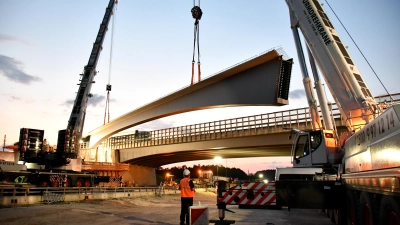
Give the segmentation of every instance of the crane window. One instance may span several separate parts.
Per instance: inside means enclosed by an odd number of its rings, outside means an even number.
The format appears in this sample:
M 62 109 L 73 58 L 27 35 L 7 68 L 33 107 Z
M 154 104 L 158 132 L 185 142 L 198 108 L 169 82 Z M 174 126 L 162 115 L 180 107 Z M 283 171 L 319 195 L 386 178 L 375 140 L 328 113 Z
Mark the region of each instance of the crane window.
M 305 156 L 309 154 L 309 146 L 308 135 L 303 135 L 298 138 L 295 148 L 295 158 L 297 159 L 301 157 Z
M 322 136 L 320 131 L 315 131 L 317 132 L 311 132 L 310 134 L 311 146 L 311 150 L 313 151 L 319 147 L 322 141 Z

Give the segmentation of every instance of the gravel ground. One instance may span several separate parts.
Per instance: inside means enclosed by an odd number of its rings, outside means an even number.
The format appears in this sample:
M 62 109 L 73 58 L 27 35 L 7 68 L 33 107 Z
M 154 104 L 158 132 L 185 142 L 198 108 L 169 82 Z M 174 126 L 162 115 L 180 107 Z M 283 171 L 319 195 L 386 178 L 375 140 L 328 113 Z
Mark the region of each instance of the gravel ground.
M 52 225 L 57 224 L 61 225 L 84 224 L 108 225 L 112 224 L 125 225 L 155 224 L 166 225 L 179 224 L 180 204 L 180 200 L 179 193 L 175 194 L 165 195 L 161 197 L 151 196 L 143 196 L 126 199 L 110 200 L 88 200 L 80 202 L 57 203 L 41 205 L 36 205 L 20 207 L 0 208 L 0 224 L 5 225 L 15 225 L 19 224 L 30 225 Z M 235 220 L 237 224 L 264 224 L 269 223 L 277 225 L 280 224 L 319 224 L 317 225 L 331 224 L 326 216 L 318 213 L 318 210 L 298 210 L 292 209 L 291 212 L 284 210 L 246 209 L 240 209 L 236 206 L 229 206 L 227 207 L 236 213 L 226 212 L 226 219 L 231 220 Z M 209 209 L 209 219 L 214 220 L 218 219 L 218 211 L 216 205 L 216 194 L 209 192 L 204 192 L 198 191 L 194 201 L 195 206 L 200 201 L 202 205 L 208 205 Z

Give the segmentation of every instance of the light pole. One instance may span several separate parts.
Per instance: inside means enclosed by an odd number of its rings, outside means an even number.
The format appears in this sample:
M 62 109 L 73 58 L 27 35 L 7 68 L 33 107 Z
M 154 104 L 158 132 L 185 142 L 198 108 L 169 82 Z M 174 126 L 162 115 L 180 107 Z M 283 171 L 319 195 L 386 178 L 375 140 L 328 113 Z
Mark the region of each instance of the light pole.
M 217 181 L 218 179 L 218 163 L 221 162 L 222 158 L 220 156 L 216 156 L 214 159 L 214 160 L 217 164 Z
M 259 174 L 260 181 L 262 181 L 263 175 L 264 174 Z

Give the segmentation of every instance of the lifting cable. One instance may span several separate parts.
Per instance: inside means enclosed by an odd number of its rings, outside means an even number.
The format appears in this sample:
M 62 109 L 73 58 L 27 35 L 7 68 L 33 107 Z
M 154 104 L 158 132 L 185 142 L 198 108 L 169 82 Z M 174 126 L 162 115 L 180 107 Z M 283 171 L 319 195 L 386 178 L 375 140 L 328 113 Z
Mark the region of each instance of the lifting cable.
M 192 68 L 192 72 L 191 85 L 193 85 L 194 81 L 194 70 L 195 58 L 196 40 L 197 40 L 198 61 L 198 79 L 199 83 L 201 79 L 200 60 L 199 41 L 199 21 L 201 18 L 203 13 L 200 7 L 200 0 L 198 0 L 199 3 L 197 7 L 195 4 L 195 0 L 193 0 L 193 7 L 191 10 L 192 17 L 195 19 L 194 28 L 194 40 L 193 51 Z
M 104 126 L 106 123 L 106 117 L 107 119 L 107 123 L 109 123 L 110 119 L 110 111 L 109 98 L 112 85 L 110 83 L 111 74 L 112 66 L 113 49 L 114 35 L 115 25 L 116 17 L 117 5 L 115 5 L 114 10 L 112 13 L 113 16 L 112 21 L 111 40 L 110 55 L 109 62 L 108 81 L 106 88 L 107 93 L 105 110 L 104 121 Z M 108 112 L 108 117 L 107 115 Z
M 382 82 L 379 77 L 376 73 L 372 66 L 371 66 L 369 62 L 352 37 L 349 33 L 348 31 L 337 15 L 328 2 L 328 0 L 326 0 L 326 2 L 327 4 L 343 27 L 353 42 L 363 57 L 373 72 L 383 87 L 390 98 L 390 100 L 393 104 L 394 101 L 391 95 L 388 91 L 385 86 Z

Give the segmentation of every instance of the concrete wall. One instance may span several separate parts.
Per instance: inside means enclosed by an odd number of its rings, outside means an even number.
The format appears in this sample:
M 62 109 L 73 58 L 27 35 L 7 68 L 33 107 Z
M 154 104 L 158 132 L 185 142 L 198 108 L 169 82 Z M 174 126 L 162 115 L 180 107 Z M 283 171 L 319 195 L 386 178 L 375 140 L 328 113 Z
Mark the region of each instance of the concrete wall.
M 151 167 L 147 167 L 134 165 L 130 165 L 129 170 L 129 171 L 124 173 L 123 176 L 124 182 L 131 181 L 132 181 L 133 185 L 136 186 L 142 187 L 147 186 L 156 186 L 156 177 L 155 168 Z
M 18 154 L 18 150 L 15 154 L 14 152 L 10 152 L 2 151 L 0 153 L 0 159 L 7 161 L 15 161 L 16 157 L 17 158 L 16 154 L 17 152 Z

